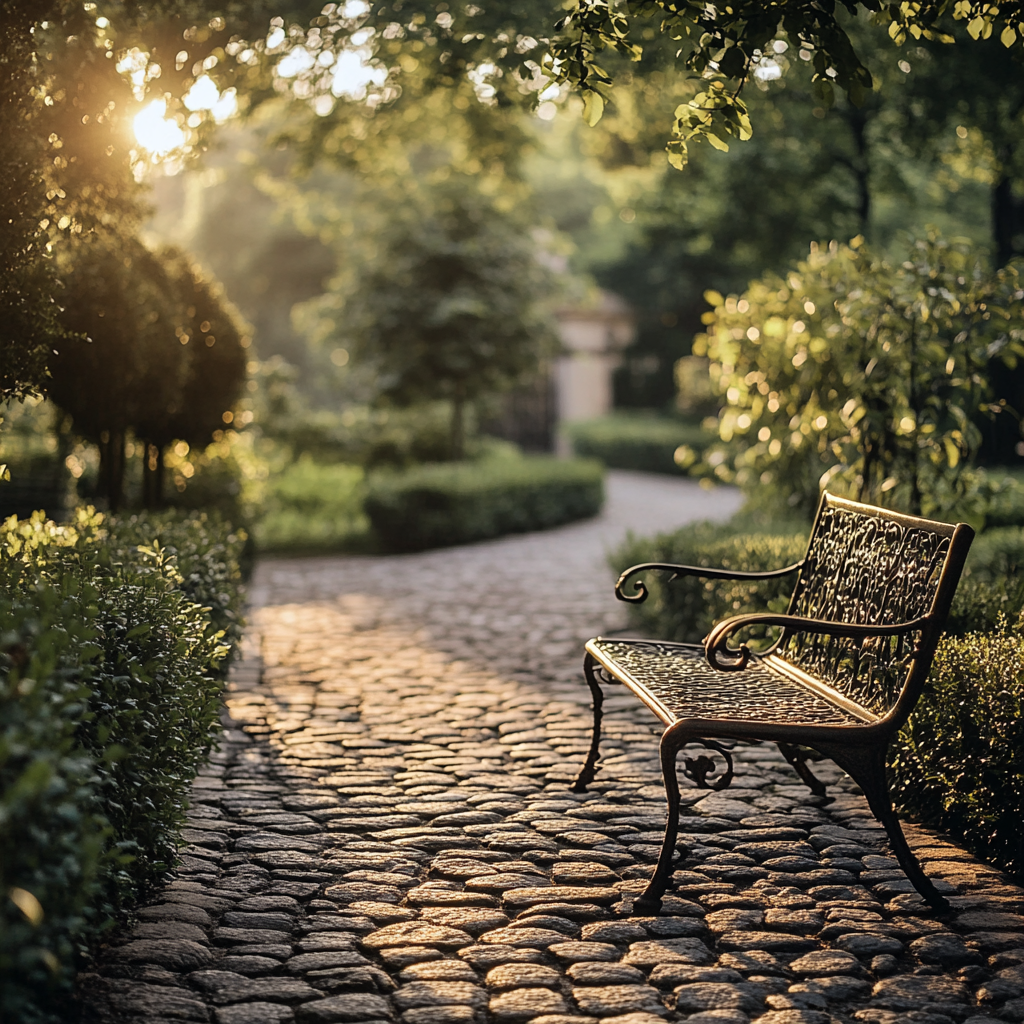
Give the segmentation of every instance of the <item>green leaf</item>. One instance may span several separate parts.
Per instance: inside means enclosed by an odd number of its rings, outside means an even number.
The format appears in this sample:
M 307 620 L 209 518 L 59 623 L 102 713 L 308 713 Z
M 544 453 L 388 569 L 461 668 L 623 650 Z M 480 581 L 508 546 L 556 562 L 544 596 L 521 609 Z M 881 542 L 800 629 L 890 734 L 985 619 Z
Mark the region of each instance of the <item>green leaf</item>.
M 706 131 L 705 136 L 709 143 L 716 149 L 720 151 L 727 152 L 729 151 L 729 145 L 717 135 Z
M 584 93 L 584 109 L 583 113 L 584 119 L 588 126 L 593 127 L 597 125 L 603 116 L 605 103 L 603 96 L 594 90 L 590 90 Z

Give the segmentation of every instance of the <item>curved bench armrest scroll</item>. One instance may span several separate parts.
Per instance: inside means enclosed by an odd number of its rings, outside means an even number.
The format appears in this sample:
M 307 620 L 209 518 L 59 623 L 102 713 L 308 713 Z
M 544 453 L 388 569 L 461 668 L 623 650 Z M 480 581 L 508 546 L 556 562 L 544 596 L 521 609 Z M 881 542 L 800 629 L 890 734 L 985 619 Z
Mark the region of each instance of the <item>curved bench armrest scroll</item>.
M 627 593 L 624 588 L 635 576 L 648 571 L 664 571 L 672 573 L 667 582 L 690 576 L 710 579 L 763 580 L 782 577 L 797 571 L 804 565 L 803 560 L 781 569 L 758 572 L 751 572 L 695 566 L 661 563 L 644 563 L 632 566 L 622 573 L 615 584 L 615 594 L 618 599 L 630 603 L 642 603 L 648 595 L 648 589 L 642 581 L 637 580 L 632 583 L 632 593 Z
M 726 642 L 734 633 L 753 625 L 781 626 L 787 631 L 810 632 L 859 639 L 881 636 L 895 636 L 923 629 L 931 620 L 931 615 L 895 624 L 859 624 L 825 620 L 819 620 L 784 614 L 747 614 L 732 617 L 717 624 L 707 636 L 704 643 L 707 660 L 712 667 L 721 671 L 740 671 L 747 667 L 751 652 L 745 643 L 736 649 L 727 649 Z

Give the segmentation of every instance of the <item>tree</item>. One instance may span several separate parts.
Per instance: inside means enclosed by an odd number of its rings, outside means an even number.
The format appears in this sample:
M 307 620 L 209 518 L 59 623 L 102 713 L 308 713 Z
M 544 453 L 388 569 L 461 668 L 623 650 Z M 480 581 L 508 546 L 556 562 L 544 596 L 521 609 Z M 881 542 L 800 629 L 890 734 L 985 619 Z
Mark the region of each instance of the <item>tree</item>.
M 249 340 L 237 311 L 225 298 L 219 286 L 207 280 L 197 266 L 182 253 L 172 249 L 161 254 L 160 258 L 167 276 L 176 324 L 174 332 L 184 357 L 185 369 L 177 389 L 163 389 L 138 409 L 132 425 L 137 435 L 147 443 L 143 466 L 143 503 L 149 508 L 163 505 L 164 455 L 166 447 L 173 441 L 183 441 L 191 447 L 206 446 L 217 431 L 225 429 L 233 420 L 233 409 L 246 377 Z
M 903 261 L 894 264 L 871 254 L 861 243 L 815 250 L 784 278 L 769 273 L 738 297 L 707 296 L 714 309 L 704 317 L 708 331 L 695 340 L 695 352 L 710 357 L 712 378 L 725 400 L 718 427 L 723 444 L 706 460 L 717 477 L 781 497 L 787 506 L 812 514 L 821 486 L 881 504 L 897 503 L 916 513 L 948 512 L 966 495 L 972 482 L 967 469 L 981 439 L 972 417 L 988 404 L 987 364 L 994 353 L 1011 366 L 1024 352 L 1024 282 L 1013 265 L 991 274 L 970 247 L 932 237 L 914 242 Z M 1003 414 L 998 404 L 988 412 Z
M 553 337 L 541 303 L 551 290 L 528 236 L 512 216 L 479 191 L 472 179 L 455 178 L 419 188 L 385 214 L 372 248 L 353 263 L 351 273 L 321 308 L 321 317 L 335 321 L 334 339 L 350 347 L 354 358 L 374 366 L 380 396 L 401 405 L 443 399 L 451 403 L 451 446 L 454 459 L 463 455 L 466 405 L 489 393 L 505 389 L 536 368 Z
M 179 410 L 187 367 L 184 349 L 176 336 L 177 316 L 170 282 L 162 262 L 132 238 L 95 237 L 81 246 L 88 252 L 64 253 L 69 264 L 59 296 L 63 311 L 60 318 L 68 338 L 51 357 L 50 398 L 72 417 L 74 431 L 100 447 L 100 487 L 113 511 L 123 502 L 126 432 L 147 420 L 154 408 L 165 414 Z

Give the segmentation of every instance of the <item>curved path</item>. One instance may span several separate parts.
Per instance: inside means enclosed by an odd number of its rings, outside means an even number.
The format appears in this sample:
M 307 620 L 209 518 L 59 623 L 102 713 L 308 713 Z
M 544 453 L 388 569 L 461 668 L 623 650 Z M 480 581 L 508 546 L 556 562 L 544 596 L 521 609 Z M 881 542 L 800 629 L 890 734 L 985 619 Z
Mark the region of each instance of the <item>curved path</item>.
M 606 555 L 629 529 L 648 534 L 697 518 L 724 518 L 739 502 L 729 491 L 704 492 L 687 481 L 612 472 L 606 512 L 594 520 L 542 533 L 409 556 L 266 560 L 258 566 L 251 592 L 254 624 L 231 678 L 222 748 L 197 783 L 179 873 L 141 914 L 135 930 L 109 946 L 81 984 L 85 1022 L 257 1024 L 471 1024 L 645 1024 L 686 1020 L 694 1024 L 953 1024 L 1024 1020 L 1024 893 L 945 839 L 912 827 L 909 838 L 956 908 L 948 920 L 928 913 L 886 851 L 863 799 L 837 769 L 823 771 L 836 799 L 825 807 L 808 795 L 772 747 L 738 747 L 738 778 L 726 795 L 687 792 L 686 851 L 661 917 L 636 918 L 625 913 L 656 859 L 664 809 L 652 720 L 627 698 L 612 698 L 599 780 L 585 796 L 566 790 L 588 744 L 589 713 L 578 667 L 585 638 L 625 627 L 623 607 L 612 600 Z

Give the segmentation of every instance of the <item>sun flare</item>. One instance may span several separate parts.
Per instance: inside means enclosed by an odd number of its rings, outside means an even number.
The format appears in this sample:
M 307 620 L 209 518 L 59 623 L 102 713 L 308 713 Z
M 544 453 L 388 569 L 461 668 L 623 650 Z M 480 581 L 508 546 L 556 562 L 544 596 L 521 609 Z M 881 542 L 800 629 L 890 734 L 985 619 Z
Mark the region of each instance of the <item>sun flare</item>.
M 133 121 L 134 134 L 139 144 L 155 156 L 163 156 L 183 146 L 186 141 L 185 133 L 175 121 L 166 117 L 166 100 L 160 99 L 152 102 L 136 115 Z

